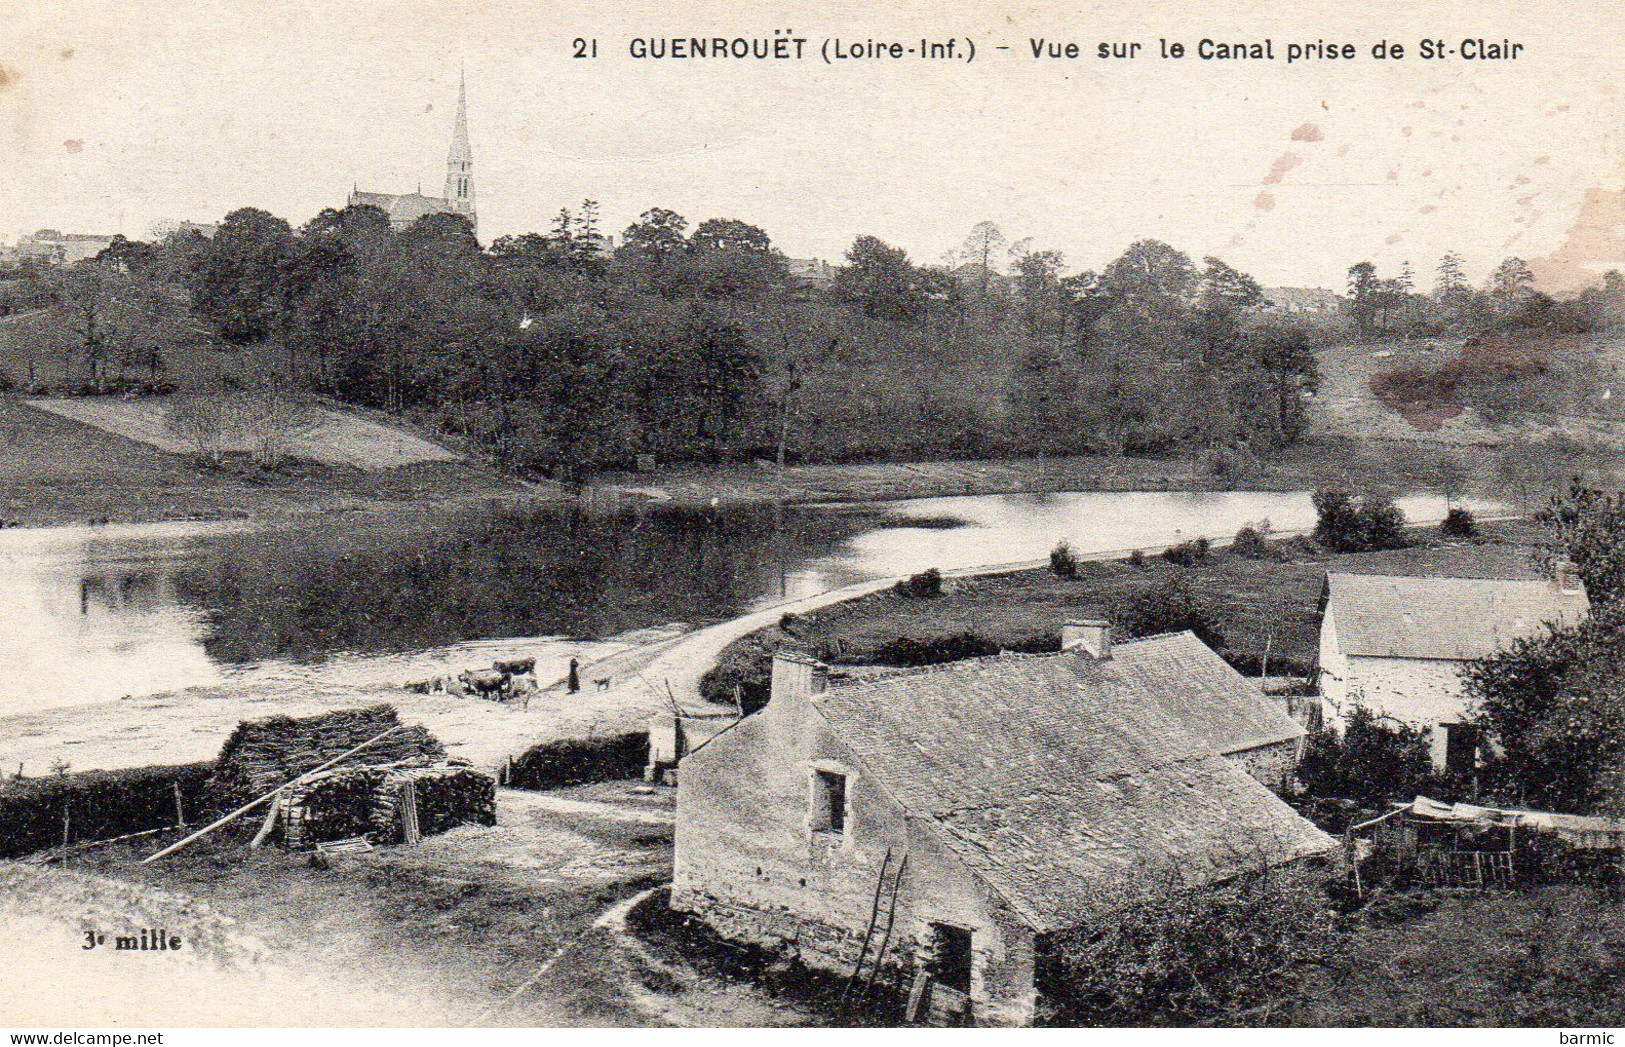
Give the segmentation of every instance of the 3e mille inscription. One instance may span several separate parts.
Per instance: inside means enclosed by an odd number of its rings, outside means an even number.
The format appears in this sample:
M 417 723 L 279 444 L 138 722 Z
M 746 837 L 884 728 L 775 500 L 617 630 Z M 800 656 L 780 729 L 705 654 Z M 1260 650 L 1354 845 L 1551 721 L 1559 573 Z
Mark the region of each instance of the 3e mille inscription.
M 181 948 L 183 939 L 163 929 L 153 928 L 142 928 L 136 933 L 113 936 L 111 947 L 113 951 L 149 952 L 158 951 L 174 951 Z M 82 950 L 91 950 L 108 946 L 108 939 L 106 934 L 93 930 L 86 930 Z

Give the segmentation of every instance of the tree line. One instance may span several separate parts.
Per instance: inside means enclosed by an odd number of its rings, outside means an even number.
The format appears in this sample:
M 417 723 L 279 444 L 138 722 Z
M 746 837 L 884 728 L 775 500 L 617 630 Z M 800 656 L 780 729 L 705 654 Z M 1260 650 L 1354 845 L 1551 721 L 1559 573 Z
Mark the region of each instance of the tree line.
M 560 212 L 547 231 L 505 236 L 483 248 L 462 216 L 434 213 L 397 232 L 381 210 L 365 206 L 325 210 L 299 228 L 255 207 L 229 213 L 211 239 L 190 231 L 153 244 L 119 239 L 94 262 L 34 275 L 33 292 L 45 307 L 15 327 L 36 351 L 66 360 L 77 391 L 164 387 L 177 357 L 206 345 L 275 359 L 283 380 L 339 400 L 404 413 L 484 448 L 505 468 L 572 481 L 647 458 L 665 462 L 760 458 L 787 461 L 1207 450 L 1242 462 L 1303 438 L 1307 400 L 1319 385 L 1314 349 L 1332 337 L 1324 322 L 1270 313 L 1258 281 L 1213 256 L 1196 261 L 1167 243 L 1141 239 L 1100 271 L 1069 272 L 1064 255 L 981 222 L 941 264 L 916 264 L 904 249 L 867 234 L 855 238 L 831 282 L 799 277 L 765 231 L 739 219 L 713 217 L 694 226 L 674 211 L 654 207 L 625 229 L 614 249 L 591 200 Z M 1350 298 L 1352 317 L 1376 331 L 1392 326 L 1398 306 L 1376 296 L 1374 270 Z M 32 366 L 11 381 L 37 386 Z

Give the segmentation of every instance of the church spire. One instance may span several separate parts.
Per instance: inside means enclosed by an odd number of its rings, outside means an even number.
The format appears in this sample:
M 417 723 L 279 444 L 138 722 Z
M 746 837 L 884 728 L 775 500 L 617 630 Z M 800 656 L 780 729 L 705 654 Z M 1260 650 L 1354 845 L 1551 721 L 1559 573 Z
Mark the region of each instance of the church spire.
M 472 224 L 476 219 L 474 190 L 472 172 L 472 155 L 468 128 L 466 90 L 466 79 L 460 71 L 458 102 L 451 144 L 448 156 L 444 197 L 452 206 L 455 212 L 467 216 Z

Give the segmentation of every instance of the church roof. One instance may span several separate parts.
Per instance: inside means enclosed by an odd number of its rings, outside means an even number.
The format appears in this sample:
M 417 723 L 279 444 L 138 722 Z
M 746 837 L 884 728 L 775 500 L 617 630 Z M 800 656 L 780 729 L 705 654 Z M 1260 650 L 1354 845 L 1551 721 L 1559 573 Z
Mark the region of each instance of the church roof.
M 356 190 L 351 195 L 348 203 L 352 206 L 373 206 L 387 212 L 393 227 L 402 228 L 409 226 L 426 215 L 440 213 L 456 213 L 455 205 L 443 198 L 426 196 L 420 193 L 400 194 L 379 193 Z

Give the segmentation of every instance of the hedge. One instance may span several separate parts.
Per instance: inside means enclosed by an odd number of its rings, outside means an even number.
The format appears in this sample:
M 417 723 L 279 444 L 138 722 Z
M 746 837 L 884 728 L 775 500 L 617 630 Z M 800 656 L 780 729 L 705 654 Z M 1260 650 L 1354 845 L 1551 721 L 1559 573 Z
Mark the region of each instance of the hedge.
M 62 844 L 65 812 L 68 817 L 69 842 L 85 842 L 171 826 L 176 822 L 175 789 L 178 784 L 187 821 L 197 823 L 202 812 L 201 796 L 215 765 L 211 762 L 89 772 L 0 782 L 0 858 L 10 859 Z
M 601 781 L 622 780 L 641 776 L 647 762 L 649 738 L 646 730 L 585 739 L 567 739 L 539 744 L 528 750 L 510 764 L 506 783 L 509 787 L 533 790 L 542 790 Z

